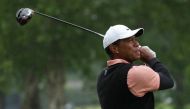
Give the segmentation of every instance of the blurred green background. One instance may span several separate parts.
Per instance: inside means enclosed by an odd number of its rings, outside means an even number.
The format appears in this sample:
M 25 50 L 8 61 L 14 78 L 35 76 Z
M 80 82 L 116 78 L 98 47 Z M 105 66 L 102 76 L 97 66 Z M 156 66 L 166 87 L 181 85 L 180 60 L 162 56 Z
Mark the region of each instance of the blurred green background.
M 144 35 L 140 39 L 141 44 L 149 46 L 157 53 L 157 57 L 169 68 L 175 80 L 176 86 L 171 90 L 155 92 L 156 100 L 156 109 L 190 109 L 190 99 L 189 95 L 190 89 L 190 60 L 189 56 L 190 52 L 190 38 L 189 34 L 190 30 L 190 14 L 189 10 L 190 4 L 190 0 L 11 0 L 1 0 L 0 3 L 0 109 L 100 109 L 96 92 L 96 80 L 100 72 L 105 66 L 108 58 L 102 46 L 102 37 L 98 36 L 46 18 L 39 16 L 34 16 L 30 22 L 24 26 L 20 26 L 16 21 L 15 15 L 18 9 L 27 7 L 71 22 L 91 29 L 104 34 L 111 25 L 120 24 L 126 25 L 132 29 L 143 27 L 145 31 Z

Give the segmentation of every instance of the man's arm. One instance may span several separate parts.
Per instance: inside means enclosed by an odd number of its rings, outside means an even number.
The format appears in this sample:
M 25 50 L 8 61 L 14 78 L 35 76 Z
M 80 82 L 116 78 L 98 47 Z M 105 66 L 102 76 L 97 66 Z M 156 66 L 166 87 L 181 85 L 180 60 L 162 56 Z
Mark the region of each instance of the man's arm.
M 159 74 L 160 78 L 160 85 L 159 90 L 161 90 L 171 88 L 174 86 L 174 83 L 172 78 L 169 73 L 169 72 L 165 66 L 160 62 L 159 61 L 158 59 L 154 58 L 150 60 L 146 63 L 153 69 L 153 70 Z
M 150 47 L 144 46 L 142 47 L 140 47 L 141 56 L 141 60 L 149 65 L 153 70 L 159 74 L 160 78 L 160 85 L 159 90 L 161 90 L 171 88 L 174 86 L 174 83 L 166 67 L 157 60 L 159 59 L 156 59 L 156 53 L 149 48 Z

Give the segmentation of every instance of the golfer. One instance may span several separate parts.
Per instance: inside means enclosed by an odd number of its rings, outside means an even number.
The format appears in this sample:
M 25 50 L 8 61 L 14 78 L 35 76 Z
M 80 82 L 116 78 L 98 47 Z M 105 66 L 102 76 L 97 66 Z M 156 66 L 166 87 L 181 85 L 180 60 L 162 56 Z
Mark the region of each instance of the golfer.
M 97 83 L 97 90 L 100 104 L 102 109 L 154 109 L 154 98 L 153 91 L 168 89 L 173 87 L 174 83 L 170 75 L 168 70 L 156 57 L 156 53 L 147 46 L 141 46 L 138 41 L 137 38 L 143 34 L 144 29 L 140 28 L 132 30 L 126 26 L 122 25 L 114 25 L 109 28 L 106 33 L 103 40 L 103 46 L 106 52 L 110 58 L 107 62 L 107 67 L 103 70 L 99 76 Z M 133 61 L 140 60 L 146 64 L 142 65 L 133 65 Z

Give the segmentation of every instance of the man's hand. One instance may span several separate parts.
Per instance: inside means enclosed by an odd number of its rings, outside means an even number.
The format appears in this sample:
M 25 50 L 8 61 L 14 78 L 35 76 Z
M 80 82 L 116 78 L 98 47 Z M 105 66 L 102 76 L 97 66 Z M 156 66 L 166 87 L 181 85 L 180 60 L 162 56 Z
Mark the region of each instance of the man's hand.
M 143 46 L 139 48 L 141 57 L 140 59 L 144 62 L 146 62 L 156 57 L 156 53 L 147 46 Z

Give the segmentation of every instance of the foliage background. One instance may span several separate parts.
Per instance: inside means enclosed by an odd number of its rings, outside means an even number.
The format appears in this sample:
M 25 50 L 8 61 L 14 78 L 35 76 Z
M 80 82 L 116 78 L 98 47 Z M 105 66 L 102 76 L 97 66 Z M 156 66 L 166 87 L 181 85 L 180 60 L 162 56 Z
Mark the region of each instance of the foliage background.
M 32 20 L 25 26 L 21 26 L 16 22 L 15 15 L 17 10 L 23 7 L 27 7 L 74 23 L 91 29 L 104 34 L 107 29 L 112 25 L 118 24 L 122 24 L 126 25 L 132 29 L 143 27 L 145 30 L 144 36 L 140 38 L 142 45 L 148 45 L 157 53 L 157 57 L 165 64 L 167 65 L 171 72 L 176 83 L 176 85 L 172 90 L 156 92 L 156 109 L 190 109 L 190 98 L 188 97 L 190 89 L 189 83 L 190 81 L 190 68 L 189 59 L 190 49 L 189 44 L 190 40 L 189 36 L 190 24 L 190 16 L 189 12 L 190 0 L 101 0 L 97 0 L 93 1 L 89 0 L 15 0 L 11 1 L 7 0 L 1 0 L 0 3 L 0 85 L 0 108 L 5 109 L 14 109 L 18 108 L 29 109 L 54 109 L 73 108 L 77 109 L 92 108 L 92 109 L 99 108 L 96 92 L 96 80 L 99 73 L 106 63 L 107 57 L 102 46 L 102 38 L 93 34 L 85 32 L 61 23 L 50 20 L 40 16 L 34 16 Z M 19 105 L 17 107 L 9 102 L 14 101 L 11 97 L 15 94 Z

